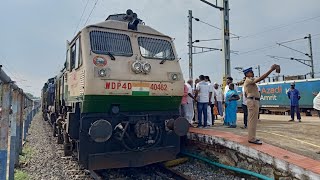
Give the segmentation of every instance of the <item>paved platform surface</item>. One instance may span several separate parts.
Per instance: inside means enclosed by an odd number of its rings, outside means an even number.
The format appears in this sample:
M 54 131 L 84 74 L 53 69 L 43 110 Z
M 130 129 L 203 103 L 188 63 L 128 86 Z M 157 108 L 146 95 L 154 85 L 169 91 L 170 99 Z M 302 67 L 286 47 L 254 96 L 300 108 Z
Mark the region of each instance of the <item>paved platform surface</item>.
M 293 165 L 303 168 L 298 170 L 299 173 L 303 173 L 300 171 L 306 171 L 304 170 L 310 171 L 319 175 L 320 173 L 320 161 L 315 160 L 311 158 L 291 152 L 281 148 L 265 143 L 262 145 L 257 145 L 249 143 L 248 142 L 246 137 L 237 135 L 231 132 L 227 132 L 219 130 L 208 129 L 198 128 L 190 128 L 189 131 L 191 133 L 201 134 L 213 137 L 223 138 L 226 142 L 233 142 L 244 146 L 245 147 L 250 148 L 243 151 L 243 153 L 247 153 L 244 155 L 251 155 L 256 154 L 256 156 L 260 156 L 250 149 L 257 150 L 270 156 L 275 159 L 282 160 L 289 163 L 290 165 L 283 164 L 282 168 L 289 169 L 288 166 Z M 276 164 L 274 159 L 270 159 L 268 163 L 274 163 Z M 319 179 L 319 176 L 315 175 L 314 174 L 314 178 Z
M 302 122 L 287 122 L 290 120 L 290 116 L 274 115 L 268 115 L 262 114 L 258 123 L 257 132 L 257 137 L 261 139 L 265 143 L 276 146 L 289 151 L 320 161 L 320 154 L 317 153 L 320 152 L 320 119 L 317 117 L 312 117 L 302 116 Z M 240 129 L 244 126 L 243 123 L 243 114 L 239 113 L 237 115 L 238 119 L 237 124 L 237 128 L 227 128 L 225 125 L 224 127 L 221 118 L 215 121 L 215 125 L 208 129 L 220 130 L 218 131 L 228 132 L 245 137 L 247 137 L 247 129 Z

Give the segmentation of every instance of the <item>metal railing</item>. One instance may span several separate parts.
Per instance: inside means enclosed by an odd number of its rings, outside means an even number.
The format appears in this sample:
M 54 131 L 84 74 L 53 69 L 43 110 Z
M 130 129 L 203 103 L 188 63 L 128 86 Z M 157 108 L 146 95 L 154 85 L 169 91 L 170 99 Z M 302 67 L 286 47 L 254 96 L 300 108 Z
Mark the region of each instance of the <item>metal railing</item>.
M 19 156 L 22 152 L 23 141 L 25 141 L 31 121 L 35 115 L 39 111 L 40 104 L 30 99 L 11 79 L 3 70 L 0 64 L 0 88 L 2 89 L 0 95 L 2 102 L 0 122 L 0 180 L 6 180 L 8 175 L 9 180 L 14 180 L 14 167 L 19 165 Z

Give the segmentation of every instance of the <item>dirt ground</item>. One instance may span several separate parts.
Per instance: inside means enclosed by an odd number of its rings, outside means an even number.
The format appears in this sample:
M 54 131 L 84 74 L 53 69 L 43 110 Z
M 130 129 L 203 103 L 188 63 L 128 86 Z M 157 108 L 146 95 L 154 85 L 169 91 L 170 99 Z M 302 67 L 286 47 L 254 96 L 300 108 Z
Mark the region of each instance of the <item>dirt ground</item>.
M 287 122 L 291 119 L 290 116 L 280 115 L 268 115 L 262 114 L 258 123 L 257 133 L 257 137 L 261 139 L 262 141 L 298 154 L 300 154 L 311 158 L 320 161 L 320 155 L 316 152 L 320 152 L 320 121 L 319 117 L 312 117 L 302 116 L 302 122 L 294 121 L 296 122 Z M 216 129 L 218 130 L 232 132 L 238 135 L 247 136 L 247 129 L 241 129 L 243 126 L 243 114 L 238 112 L 237 117 L 237 128 L 228 128 L 225 126 L 223 126 L 221 118 L 215 121 L 215 125 L 210 129 Z

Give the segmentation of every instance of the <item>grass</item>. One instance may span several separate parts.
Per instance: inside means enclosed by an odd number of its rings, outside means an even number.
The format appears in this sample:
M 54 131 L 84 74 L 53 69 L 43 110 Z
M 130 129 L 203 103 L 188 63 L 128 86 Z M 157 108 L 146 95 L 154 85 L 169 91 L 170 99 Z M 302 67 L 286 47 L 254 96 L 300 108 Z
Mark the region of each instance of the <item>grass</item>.
M 22 151 L 22 155 L 19 156 L 19 167 L 15 168 L 15 172 L 14 177 L 15 180 L 29 180 L 30 178 L 28 174 L 19 168 L 25 167 L 29 164 L 30 160 L 33 155 L 33 151 L 31 147 L 25 146 L 24 146 Z
M 29 180 L 30 179 L 27 173 L 23 171 L 15 169 L 17 170 L 15 170 L 14 179 L 17 180 Z
M 27 166 L 27 165 L 29 162 L 33 154 L 33 152 L 32 148 L 31 148 L 27 146 L 25 146 L 22 151 L 22 155 L 19 156 L 20 167 L 21 166 Z

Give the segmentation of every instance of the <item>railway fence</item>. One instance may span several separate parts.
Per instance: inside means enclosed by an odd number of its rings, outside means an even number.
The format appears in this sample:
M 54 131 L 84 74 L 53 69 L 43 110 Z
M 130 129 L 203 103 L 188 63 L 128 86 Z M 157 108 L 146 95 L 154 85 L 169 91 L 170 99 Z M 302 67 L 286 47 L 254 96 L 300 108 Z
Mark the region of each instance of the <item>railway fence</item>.
M 27 133 L 32 120 L 35 115 L 39 110 L 40 104 L 36 101 L 31 99 L 25 94 L 21 88 L 19 88 L 3 70 L 0 64 L 0 107 L 0 172 L 0 180 L 7 180 L 5 179 L 14 180 L 14 168 L 19 165 L 19 156 L 22 152 L 23 143 L 26 139 Z

